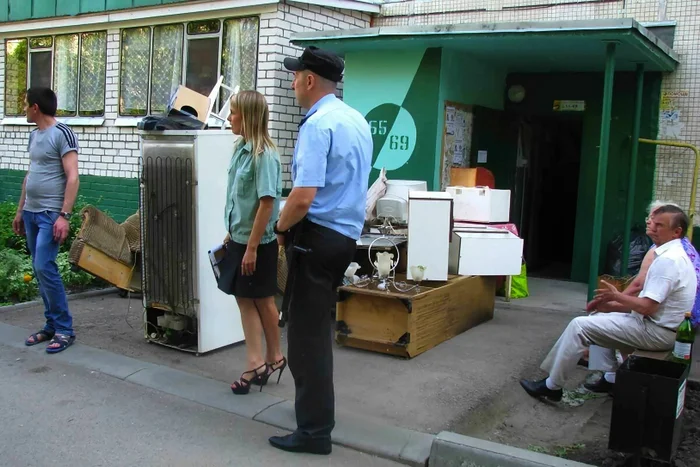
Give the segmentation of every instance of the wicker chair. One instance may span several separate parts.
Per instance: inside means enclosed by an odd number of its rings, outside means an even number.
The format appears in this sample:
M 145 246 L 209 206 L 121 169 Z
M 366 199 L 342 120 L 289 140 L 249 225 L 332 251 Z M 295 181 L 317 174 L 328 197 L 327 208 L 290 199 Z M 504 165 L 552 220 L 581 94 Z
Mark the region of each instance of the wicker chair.
M 138 212 L 120 224 L 93 206 L 86 206 L 80 213 L 83 220 L 81 228 L 71 246 L 69 260 L 72 265 L 108 282 L 125 292 L 140 292 L 141 288 L 140 256 L 140 217 Z

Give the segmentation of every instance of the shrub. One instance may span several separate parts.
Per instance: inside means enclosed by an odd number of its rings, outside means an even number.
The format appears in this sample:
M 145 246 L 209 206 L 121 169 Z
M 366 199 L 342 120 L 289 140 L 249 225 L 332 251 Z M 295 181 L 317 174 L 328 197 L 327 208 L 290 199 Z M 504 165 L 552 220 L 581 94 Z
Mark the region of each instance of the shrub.
M 3 279 L 0 283 L 0 304 L 21 302 L 34 299 L 38 294 L 38 285 L 34 275 L 30 257 L 26 245 L 26 237 L 15 235 L 12 229 L 12 222 L 16 214 L 17 204 L 11 201 L 0 202 L 0 275 Z M 104 285 L 104 282 L 83 271 L 74 271 L 68 259 L 68 253 L 74 239 L 82 224 L 81 210 L 88 204 L 83 197 L 79 195 L 74 206 L 74 214 L 69 221 L 71 227 L 68 237 L 60 247 L 56 262 L 64 284 L 67 289 L 80 289 L 96 285 Z
M 0 282 L 0 304 L 17 303 L 32 300 L 38 296 L 38 283 L 35 279 L 30 256 L 26 254 L 10 249 L 2 249 L 0 253 L 0 277 L 7 278 Z M 103 285 L 104 282 L 81 270 L 76 271 L 72 270 L 68 257 L 68 253 L 62 252 L 57 255 L 56 262 L 65 287 L 69 289 L 82 289 L 90 286 Z
M 17 203 L 10 201 L 0 202 L 0 249 L 8 248 L 23 252 L 27 252 L 26 241 L 25 237 L 16 235 L 12 229 L 12 222 L 16 214 L 17 207 Z M 80 229 L 82 222 L 82 218 L 79 212 L 88 204 L 83 196 L 78 196 L 74 204 L 73 213 L 69 221 L 70 225 L 70 231 L 66 239 L 59 249 L 60 252 L 68 252 L 77 233 Z M 108 215 L 108 211 L 103 211 Z
M 12 227 L 12 223 L 15 217 L 17 209 L 17 204 L 11 201 L 7 201 L 0 203 L 0 250 L 8 248 L 26 253 L 26 241 L 25 237 L 16 235 L 13 231 Z
M 38 292 L 38 286 L 34 276 L 31 259 L 28 255 L 11 249 L 0 249 L 0 275 L 3 279 L 0 283 L 0 302 L 20 302 L 30 300 L 36 296 Z
M 96 278 L 85 271 L 80 270 L 74 271 L 72 268 L 68 258 L 68 253 L 64 252 L 63 253 L 59 253 L 56 260 L 59 272 L 66 287 L 77 288 L 89 286 L 96 282 Z

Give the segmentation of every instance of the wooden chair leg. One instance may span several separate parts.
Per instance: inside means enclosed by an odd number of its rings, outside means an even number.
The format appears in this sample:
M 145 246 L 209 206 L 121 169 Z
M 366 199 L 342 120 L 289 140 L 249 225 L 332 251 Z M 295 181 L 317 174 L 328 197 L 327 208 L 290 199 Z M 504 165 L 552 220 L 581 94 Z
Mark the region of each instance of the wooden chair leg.
M 505 301 L 510 303 L 511 299 L 512 277 L 513 276 L 506 276 L 505 281 Z

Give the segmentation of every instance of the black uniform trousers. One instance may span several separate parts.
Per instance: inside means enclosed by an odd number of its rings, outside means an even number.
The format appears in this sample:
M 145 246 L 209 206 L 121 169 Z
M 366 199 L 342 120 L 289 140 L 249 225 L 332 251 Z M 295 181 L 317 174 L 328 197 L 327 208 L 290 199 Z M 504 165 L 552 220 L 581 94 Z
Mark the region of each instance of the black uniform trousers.
M 286 240 L 286 254 L 290 262 L 286 293 L 290 295 L 288 309 L 288 363 L 294 379 L 296 392 L 295 407 L 298 433 L 314 438 L 328 438 L 335 425 L 332 346 L 333 336 L 331 311 L 336 301 L 336 290 L 342 280 L 344 273 L 355 254 L 356 241 L 337 232 L 304 219 L 292 229 Z

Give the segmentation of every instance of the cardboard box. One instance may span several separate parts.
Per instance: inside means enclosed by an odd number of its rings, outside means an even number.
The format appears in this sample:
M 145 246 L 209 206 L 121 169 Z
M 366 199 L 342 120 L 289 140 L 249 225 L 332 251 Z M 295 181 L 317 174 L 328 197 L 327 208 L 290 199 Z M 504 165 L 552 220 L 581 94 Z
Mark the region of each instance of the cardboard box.
M 210 104 L 210 101 L 209 97 L 202 95 L 180 84 L 169 105 L 169 109 L 174 109 L 182 111 L 184 106 L 184 111 L 192 114 L 196 113 L 196 118 L 203 123 L 207 123 Z
M 492 172 L 487 169 L 482 167 L 472 168 L 466 168 L 452 167 L 450 170 L 450 185 L 455 186 L 473 187 L 480 186 L 495 188 L 495 181 Z

